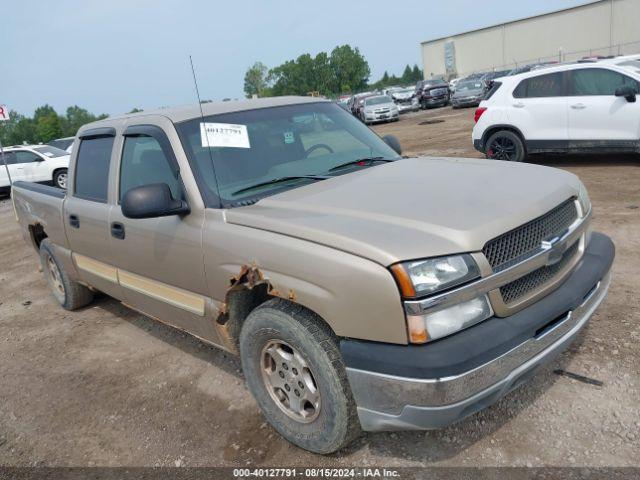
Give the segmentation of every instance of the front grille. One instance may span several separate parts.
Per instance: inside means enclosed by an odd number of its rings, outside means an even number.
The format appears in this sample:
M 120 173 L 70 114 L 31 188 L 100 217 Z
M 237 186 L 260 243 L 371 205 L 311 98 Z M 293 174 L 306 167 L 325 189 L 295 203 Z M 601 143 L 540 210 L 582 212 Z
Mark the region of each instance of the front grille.
M 447 89 L 445 88 L 437 88 L 430 91 L 430 93 L 431 96 L 439 96 L 444 95 L 447 93 Z
M 503 301 L 507 305 L 517 300 L 528 293 L 537 289 L 552 279 L 568 265 L 577 253 L 580 241 L 576 241 L 573 245 L 566 250 L 562 258 L 555 264 L 548 266 L 544 266 L 525 275 L 512 282 L 509 283 L 500 288 Z
M 499 271 L 531 255 L 540 248 L 541 242 L 562 235 L 574 221 L 579 218 L 574 199 L 569 199 L 547 213 L 488 242 L 483 248 L 483 252 L 494 272 Z

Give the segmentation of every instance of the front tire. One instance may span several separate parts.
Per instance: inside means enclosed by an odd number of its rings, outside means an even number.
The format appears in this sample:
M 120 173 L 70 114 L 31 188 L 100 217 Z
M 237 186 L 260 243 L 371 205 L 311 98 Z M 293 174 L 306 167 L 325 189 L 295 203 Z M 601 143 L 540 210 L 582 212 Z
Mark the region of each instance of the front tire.
M 70 279 L 67 273 L 55 256 L 51 243 L 48 239 L 43 239 L 40 245 L 40 256 L 43 272 L 55 298 L 65 310 L 74 310 L 86 306 L 93 300 L 94 294 L 90 289 Z
M 523 142 L 519 135 L 509 130 L 500 130 L 490 136 L 486 143 L 486 158 L 491 159 L 518 162 L 524 161 L 526 157 L 526 151 Z
M 60 169 L 55 172 L 52 180 L 55 187 L 65 190 L 67 189 L 68 170 L 66 169 Z
M 344 447 L 360 434 L 360 424 L 335 335 L 318 316 L 302 307 L 280 299 L 272 299 L 254 310 L 244 322 L 240 336 L 240 353 L 243 370 L 248 387 L 269 423 L 287 440 L 299 447 L 320 454 L 332 453 Z

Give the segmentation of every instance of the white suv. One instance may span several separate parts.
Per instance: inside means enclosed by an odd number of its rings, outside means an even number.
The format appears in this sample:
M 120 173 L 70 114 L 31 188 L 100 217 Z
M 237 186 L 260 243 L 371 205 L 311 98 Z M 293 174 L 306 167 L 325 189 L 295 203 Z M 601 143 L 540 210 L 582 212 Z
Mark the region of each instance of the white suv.
M 4 155 L 12 181 L 49 182 L 59 188 L 66 189 L 67 183 L 67 174 L 70 155 L 65 151 L 49 145 L 26 145 L 4 148 Z M 0 155 L 0 190 L 8 190 L 10 183 L 2 157 Z
M 636 97 L 640 91 L 640 74 L 636 69 L 607 62 L 595 62 L 564 65 L 496 79 L 475 113 L 475 124 L 472 135 L 474 148 L 486 154 L 487 158 L 515 161 L 523 161 L 528 154 L 550 152 L 640 152 L 640 102 L 636 102 Z

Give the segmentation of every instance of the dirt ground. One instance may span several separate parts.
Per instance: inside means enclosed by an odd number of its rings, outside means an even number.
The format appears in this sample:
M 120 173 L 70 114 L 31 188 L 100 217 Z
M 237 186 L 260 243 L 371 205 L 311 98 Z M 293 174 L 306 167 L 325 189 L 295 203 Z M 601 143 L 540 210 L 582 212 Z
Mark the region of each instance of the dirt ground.
M 578 174 L 588 187 L 594 207 L 594 228 L 612 236 L 618 248 L 610 294 L 578 341 L 564 355 L 528 383 L 493 406 L 456 425 L 439 431 L 366 434 L 346 450 L 323 458 L 288 444 L 266 423 L 244 385 L 238 360 L 189 336 L 140 315 L 104 296 L 83 311 L 71 313 L 59 308 L 45 286 L 34 251 L 22 241 L 9 200 L 0 200 L 0 465 L 71 466 L 398 466 L 638 466 L 640 446 L 640 302 L 638 292 L 640 272 L 640 159 L 636 157 L 557 157 L 536 158 L 532 161 L 565 169 Z M 379 133 L 399 136 L 407 154 L 478 157 L 469 140 L 474 109 L 458 110 L 442 109 L 408 114 L 395 124 L 374 127 Z M 601 388 L 554 374 L 552 370 L 559 367 L 605 382 Z

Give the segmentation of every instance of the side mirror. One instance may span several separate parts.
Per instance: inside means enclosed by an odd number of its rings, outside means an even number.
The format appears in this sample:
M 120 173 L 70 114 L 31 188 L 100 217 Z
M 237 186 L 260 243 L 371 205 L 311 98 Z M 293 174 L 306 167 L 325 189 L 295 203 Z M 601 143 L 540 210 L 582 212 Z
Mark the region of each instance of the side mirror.
M 400 155 L 402 154 L 402 148 L 398 139 L 393 135 L 387 135 L 382 138 L 385 143 L 391 147 L 394 151 Z
M 615 91 L 615 96 L 620 97 L 625 97 L 626 101 L 632 103 L 636 101 L 636 96 L 638 92 L 632 86 L 624 86 L 618 87 Z
M 133 188 L 127 191 L 124 196 L 121 204 L 122 212 L 125 217 L 138 219 L 145 218 L 152 218 L 176 215 L 187 214 L 191 211 L 185 201 L 173 199 L 169 186 L 164 183 L 157 183 Z

